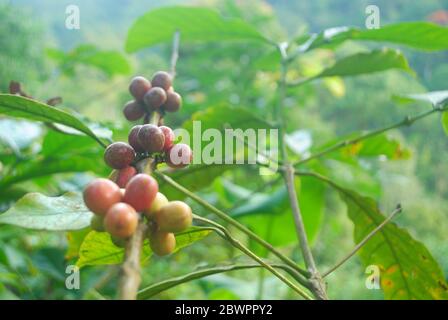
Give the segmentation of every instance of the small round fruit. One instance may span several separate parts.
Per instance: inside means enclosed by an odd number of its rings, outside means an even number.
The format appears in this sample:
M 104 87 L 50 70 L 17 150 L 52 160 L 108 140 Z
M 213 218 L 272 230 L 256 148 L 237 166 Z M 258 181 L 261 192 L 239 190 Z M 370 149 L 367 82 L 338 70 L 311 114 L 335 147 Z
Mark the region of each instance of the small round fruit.
M 166 126 L 159 126 L 160 130 L 163 132 L 165 139 L 163 150 L 166 151 L 170 149 L 173 146 L 175 138 L 175 135 L 172 129 Z
M 135 157 L 135 151 L 129 144 L 122 142 L 116 142 L 109 145 L 106 149 L 104 155 L 104 159 L 107 165 L 115 169 L 121 169 L 126 167 L 130 165 L 134 161 Z
M 128 121 L 134 121 L 138 120 L 144 116 L 145 112 L 145 111 L 143 107 L 140 102 L 134 101 L 129 101 L 125 106 L 123 110 L 123 113 L 125 117 Z
M 111 240 L 112 242 L 116 247 L 123 248 L 125 247 L 127 242 L 126 239 L 119 238 L 117 237 L 111 236 Z
M 142 102 L 144 96 L 151 88 L 152 87 L 150 81 L 145 78 L 141 76 L 137 76 L 132 79 L 129 88 L 129 90 L 132 96 L 138 101 Z
M 137 174 L 137 170 L 133 167 L 129 166 L 119 170 L 113 170 L 113 171 L 109 177 L 109 179 L 113 181 L 121 188 L 125 188 L 125 187 L 131 178 Z
M 182 99 L 181 97 L 178 93 L 173 91 L 174 92 L 168 92 L 166 96 L 166 100 L 162 107 L 163 107 L 163 110 L 167 112 L 177 112 L 181 107 L 182 103 Z
M 168 204 L 169 202 L 165 195 L 161 194 L 163 193 L 158 192 L 150 208 L 145 210 L 144 213 L 146 217 L 150 218 L 158 211 L 164 206 Z
M 126 187 L 123 201 L 132 206 L 137 212 L 142 212 L 146 209 L 150 208 L 153 202 L 156 197 L 158 190 L 158 184 L 156 180 L 152 177 L 146 174 L 136 174 L 128 183 Z
M 111 206 L 121 201 L 122 197 L 120 192 L 120 188 L 113 182 L 107 179 L 100 178 L 96 179 L 87 185 L 83 192 L 83 196 L 85 204 L 92 212 L 98 215 L 104 216 Z
M 151 124 L 147 124 L 142 126 L 138 133 L 138 141 L 145 151 L 151 152 L 158 152 L 162 151 L 165 143 L 165 137 L 163 132 L 160 128 L 155 125 Z
M 160 210 L 156 212 L 155 217 L 155 221 L 157 224 L 159 229 L 157 230 L 164 232 L 179 232 L 184 230 L 191 226 L 192 222 L 192 211 L 190 207 L 185 203 L 181 201 L 172 201 L 165 205 Z
M 144 152 L 144 150 L 140 143 L 138 139 L 138 133 L 141 127 L 143 127 L 143 125 L 135 125 L 130 131 L 128 137 L 128 141 L 130 145 L 134 148 L 135 152 Z
M 90 225 L 92 230 L 99 232 L 103 232 L 105 231 L 104 224 L 104 219 L 102 216 L 94 215 L 91 220 L 91 224 Z
M 170 74 L 166 72 L 162 71 L 159 71 L 155 73 L 151 81 L 153 87 L 158 87 L 162 88 L 166 91 L 170 90 L 169 89 L 172 85 L 172 78 Z
M 165 103 L 167 99 L 167 95 L 165 91 L 161 88 L 157 87 L 153 87 L 155 88 L 150 89 L 144 96 L 143 100 L 148 111 L 153 111 L 157 109 Z
M 117 237 L 123 239 L 130 237 L 135 231 L 137 227 L 138 223 L 139 217 L 137 213 L 134 208 L 129 205 L 125 203 L 120 202 L 112 206 L 108 211 L 104 219 L 104 224 L 105 228 L 113 237 Z
M 175 168 L 182 168 L 188 166 L 192 161 L 193 156 L 191 148 L 188 145 L 180 143 L 172 146 L 166 153 L 166 162 L 170 167 Z
M 157 255 L 159 256 L 163 256 L 171 254 L 175 249 L 176 245 L 176 242 L 175 237 L 173 233 L 168 233 L 157 231 L 156 231 L 149 236 L 151 250 Z

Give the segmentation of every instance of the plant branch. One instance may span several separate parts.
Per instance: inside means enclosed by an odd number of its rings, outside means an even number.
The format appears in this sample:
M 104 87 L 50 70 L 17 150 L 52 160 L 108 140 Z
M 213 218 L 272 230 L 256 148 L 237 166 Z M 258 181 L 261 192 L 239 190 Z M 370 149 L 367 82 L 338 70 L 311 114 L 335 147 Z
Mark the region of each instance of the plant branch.
M 413 117 L 408 116 L 401 121 L 383 128 L 381 128 L 362 134 L 355 138 L 342 141 L 330 147 L 319 152 L 304 159 L 298 161 L 294 163 L 294 166 L 298 166 L 308 162 L 314 159 L 319 158 L 333 152 L 337 150 L 357 143 L 361 141 L 381 134 L 390 130 L 405 126 L 410 126 L 415 122 L 428 116 L 434 113 L 448 111 L 448 105 L 443 107 L 437 106 L 428 111 L 422 113 Z
M 173 79 L 175 78 L 176 74 L 176 67 L 179 56 L 180 35 L 180 31 L 176 31 L 174 34 L 173 38 L 172 49 L 172 53 L 170 63 L 170 73 Z
M 195 215 L 194 219 L 201 222 L 212 225 L 215 232 L 245 254 L 261 265 L 290 287 L 304 298 L 308 300 L 312 299 L 307 293 L 297 286 L 271 266 L 236 239 L 232 237 L 230 233 L 227 229 L 215 222 L 211 220 Z M 304 286 L 308 287 L 308 283 L 307 280 L 297 273 L 296 273 L 294 278 L 300 282 Z
M 157 170 L 155 170 L 154 173 L 160 179 L 168 184 L 177 190 L 181 192 L 193 200 L 206 209 L 213 213 L 221 219 L 233 226 L 247 235 L 251 239 L 267 249 L 285 263 L 296 270 L 303 275 L 307 277 L 309 276 L 309 273 L 305 270 L 301 268 L 292 260 L 284 255 L 280 252 L 274 247 L 266 241 L 251 231 L 246 227 L 222 211 L 212 205 L 184 187 L 176 182 L 168 176 Z
M 307 268 L 311 275 L 310 280 L 313 292 L 316 298 L 324 300 L 328 299 L 325 290 L 325 286 L 315 264 L 314 258 L 311 251 L 308 241 L 300 208 L 297 192 L 295 189 L 294 178 L 294 169 L 288 159 L 288 154 L 285 141 L 285 129 L 286 127 L 283 112 L 283 103 L 286 97 L 286 80 L 288 59 L 286 51 L 286 45 L 279 45 L 278 48 L 281 54 L 281 76 L 279 84 L 279 100 L 274 109 L 274 117 L 279 125 L 279 133 L 280 139 L 279 143 L 284 169 L 283 174 L 288 194 L 300 248 Z
M 380 224 L 373 230 L 360 242 L 354 247 L 352 251 L 351 251 L 336 264 L 328 270 L 322 274 L 323 279 L 324 278 L 333 272 L 347 261 L 361 249 L 367 242 L 385 226 L 399 213 L 403 210 L 402 209 L 401 205 L 398 205 L 396 209 Z

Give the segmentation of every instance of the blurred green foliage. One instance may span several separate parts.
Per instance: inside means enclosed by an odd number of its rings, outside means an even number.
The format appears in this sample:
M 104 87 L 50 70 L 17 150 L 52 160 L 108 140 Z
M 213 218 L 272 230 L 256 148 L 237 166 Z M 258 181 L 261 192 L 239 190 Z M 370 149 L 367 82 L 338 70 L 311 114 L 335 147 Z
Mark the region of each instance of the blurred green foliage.
M 20 81 L 28 93 L 42 100 L 58 95 L 63 97 L 64 107 L 103 124 L 98 130 L 113 131 L 113 140 L 124 140 L 130 126 L 121 115 L 122 106 L 129 98 L 127 91 L 131 66 L 134 73 L 149 76 L 155 71 L 169 67 L 170 45 L 160 45 L 133 55 L 124 54 L 127 31 L 138 16 L 152 8 L 181 1 L 151 1 L 150 5 L 137 1 L 26 1 L 16 0 L 0 5 L 0 89 L 5 93 L 10 80 Z M 342 185 L 378 200 L 383 213 L 401 202 L 405 209 L 398 222 L 426 246 L 448 275 L 447 209 L 448 184 L 445 176 L 448 140 L 438 119 L 434 116 L 371 141 L 358 149 L 345 149 L 325 161 L 327 175 Z M 425 103 L 398 104 L 391 99 L 392 95 L 445 89 L 448 72 L 447 51 L 430 53 L 403 49 L 404 53 L 417 76 L 397 70 L 351 78 L 328 78 L 288 90 L 287 103 L 288 130 L 293 143 L 305 143 L 304 151 L 290 150 L 292 156 L 298 159 L 306 152 L 350 134 L 391 124 L 424 109 Z M 183 44 L 181 39 L 181 54 L 177 69 L 176 90 L 183 95 L 185 103 L 181 113 L 166 117 L 169 125 L 179 127 L 197 111 L 196 117 L 224 108 L 231 108 L 234 119 L 246 112 L 269 121 L 268 111 L 276 101 L 278 63 L 270 48 L 254 42 Z M 78 260 L 74 252 L 86 234 L 81 231 L 52 234 L 0 225 L 0 299 L 98 299 L 114 297 L 117 276 L 115 267 L 87 267 L 82 269 L 81 291 L 65 290 L 65 266 Z M 57 196 L 67 191 L 79 191 L 95 175 L 108 175 L 100 149 L 87 137 L 72 136 L 52 131 L 43 124 L 0 118 L 0 172 L 2 178 L 33 166 L 51 168 L 51 164 L 63 162 L 69 169 L 52 176 L 41 176 L 3 188 L 0 197 L 2 212 L 24 194 L 31 191 Z M 174 175 L 177 181 L 187 184 L 206 176 L 215 180 L 206 188 L 196 186 L 201 195 L 217 206 L 229 211 L 270 241 L 281 246 L 281 250 L 301 261 L 294 233 L 282 232 L 284 224 L 292 227 L 292 218 L 285 210 L 286 196 L 280 184 L 271 177 L 259 176 L 257 167 L 241 170 L 225 167 L 198 171 L 188 178 Z M 288 35 L 299 40 L 306 31 L 319 32 L 325 28 L 344 25 L 364 27 L 366 1 L 221 1 L 183 1 L 213 7 L 225 16 L 242 18 L 270 39 L 286 40 Z M 328 268 L 353 247 L 353 227 L 338 194 L 302 178 L 298 186 L 305 203 L 310 236 L 318 264 L 324 269 Z M 159 293 L 158 299 L 207 299 L 297 298 L 293 293 L 265 271 L 250 269 L 214 275 Z M 169 258 L 153 258 L 144 270 L 143 283 L 148 285 L 171 276 L 181 275 L 198 267 L 235 259 L 240 254 L 213 234 Z M 366 290 L 364 269 L 357 257 L 328 277 L 330 297 L 345 299 L 362 298 L 373 299 L 384 298 L 380 290 Z M 372 44 L 347 41 L 335 50 L 320 49 L 301 55 L 292 65 L 288 78 L 292 80 L 317 74 L 340 58 L 368 50 Z M 426 19 L 434 12 L 448 6 L 448 1 L 436 0 L 418 2 L 381 0 L 375 3 L 381 8 L 381 24 Z M 125 59 L 129 67 L 121 72 L 114 72 L 82 63 L 72 64 L 66 73 L 62 67 L 68 56 L 87 43 L 102 52 L 114 51 Z M 81 9 L 81 27 L 79 31 L 65 29 L 62 19 L 66 4 L 78 4 Z M 270 185 L 238 210 L 231 206 L 265 184 Z M 371 154 L 379 145 L 389 161 Z M 255 244 L 247 242 L 259 255 L 268 255 Z M 202 214 L 208 213 L 191 202 L 195 211 Z M 322 171 L 322 163 L 313 163 L 315 171 Z M 52 59 L 46 54 L 48 48 L 53 50 Z M 46 154 L 53 157 L 41 159 Z

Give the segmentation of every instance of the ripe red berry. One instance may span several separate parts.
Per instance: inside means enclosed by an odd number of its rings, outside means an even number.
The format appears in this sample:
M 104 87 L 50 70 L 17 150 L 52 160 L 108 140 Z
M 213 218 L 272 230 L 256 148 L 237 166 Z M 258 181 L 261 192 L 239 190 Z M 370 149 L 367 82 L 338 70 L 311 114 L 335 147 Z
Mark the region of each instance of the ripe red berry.
M 125 187 L 131 178 L 137 174 L 137 170 L 133 167 L 129 166 L 119 170 L 114 170 L 109 177 L 109 179 L 113 181 L 121 188 L 125 188 Z
M 186 229 L 191 226 L 192 222 L 192 211 L 190 207 L 185 203 L 181 201 L 172 201 L 165 205 L 158 211 L 154 214 L 154 219 L 158 227 L 158 230 L 164 232 L 180 232 Z
M 161 129 L 155 125 L 150 124 L 146 124 L 141 127 L 138 133 L 138 141 L 145 151 L 151 152 L 158 152 L 162 151 L 165 143 L 165 137 Z
M 162 88 L 166 91 L 170 90 L 169 89 L 172 85 L 172 78 L 170 74 L 166 72 L 162 71 L 159 71 L 155 73 L 151 81 L 153 87 L 158 87 Z
M 104 225 L 106 230 L 114 237 L 123 238 L 127 238 L 131 236 L 135 231 L 137 227 L 138 223 L 139 217 L 137 213 L 134 208 L 129 205 L 125 203 L 120 202 L 112 206 L 108 211 L 104 219 Z
M 159 128 L 163 133 L 165 138 L 165 142 L 163 148 L 164 151 L 166 151 L 170 149 L 173 146 L 175 138 L 175 135 L 172 129 L 166 126 L 160 126 Z
M 182 103 L 182 99 L 180 95 L 176 92 L 172 91 L 174 92 L 169 92 L 168 91 L 166 100 L 162 107 L 164 111 L 169 112 L 177 112 L 181 107 Z
M 143 99 L 147 110 L 149 111 L 153 111 L 157 109 L 165 103 L 167 99 L 167 95 L 166 93 L 163 89 L 158 87 L 153 87 L 155 88 L 150 89 L 145 95 Z
M 170 167 L 175 168 L 182 168 L 188 166 L 192 161 L 193 156 L 191 148 L 188 145 L 181 143 L 173 145 L 167 152 L 166 155 L 166 162 Z
M 144 150 L 140 143 L 138 139 L 138 133 L 141 127 L 143 127 L 143 125 L 135 125 L 130 131 L 128 137 L 128 141 L 135 151 L 141 153 L 139 152 L 144 152 Z
M 138 101 L 142 102 L 144 96 L 151 88 L 152 87 L 150 82 L 145 78 L 141 76 L 137 76 L 131 80 L 130 87 L 129 85 L 129 90 L 132 96 Z
M 85 204 L 92 212 L 98 215 L 104 216 L 111 206 L 121 201 L 122 197 L 119 187 L 113 182 L 107 179 L 101 178 L 94 180 L 85 187 L 83 194 Z
M 135 152 L 133 148 L 129 144 L 122 142 L 116 142 L 109 145 L 106 149 L 104 155 L 104 159 L 107 165 L 108 165 L 112 168 L 117 169 L 121 169 L 126 167 L 130 165 L 134 161 L 135 157 Z
M 140 103 L 136 101 L 129 101 L 125 106 L 123 110 L 123 113 L 125 117 L 128 121 L 135 121 L 143 117 L 145 113 L 144 106 Z
M 149 236 L 151 250 L 157 255 L 160 256 L 164 256 L 170 254 L 174 251 L 176 246 L 176 242 L 175 237 L 173 233 L 168 233 L 156 231 Z
M 128 183 L 125 190 L 124 201 L 133 207 L 137 212 L 142 212 L 146 209 L 150 208 L 157 194 L 158 190 L 158 184 L 156 180 L 150 176 L 146 174 L 136 174 Z

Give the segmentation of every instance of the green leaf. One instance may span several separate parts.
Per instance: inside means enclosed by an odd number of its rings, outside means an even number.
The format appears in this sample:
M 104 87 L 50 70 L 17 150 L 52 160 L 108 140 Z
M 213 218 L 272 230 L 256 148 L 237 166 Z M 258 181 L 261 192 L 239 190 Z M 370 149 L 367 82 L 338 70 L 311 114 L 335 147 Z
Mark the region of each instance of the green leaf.
M 67 112 L 31 99 L 20 96 L 7 94 L 0 94 L 0 113 L 13 117 L 22 118 L 37 121 L 57 123 L 70 127 L 84 133 L 95 140 L 102 145 L 104 145 L 100 139 L 95 135 L 93 131 L 77 118 L 71 114 Z
M 448 103 L 448 90 L 444 90 L 446 91 L 435 91 L 419 94 L 412 94 L 394 95 L 393 98 L 395 101 L 403 103 L 407 103 L 419 101 L 431 103 L 434 106 L 442 106 Z
M 418 300 L 435 299 L 448 299 L 448 287 L 443 274 L 438 264 L 423 244 L 416 240 L 404 229 L 391 222 L 369 240 L 358 253 L 364 266 L 374 265 L 378 266 L 381 272 L 380 276 L 382 289 L 386 299 L 414 299 Z M 385 219 L 373 199 L 361 196 L 355 192 L 341 188 L 340 193 L 348 208 L 348 215 L 354 224 L 354 240 L 358 243 Z
M 339 76 L 343 77 L 348 76 L 354 76 L 364 74 L 368 74 L 393 69 L 401 69 L 412 73 L 407 61 L 403 54 L 397 50 L 387 49 L 377 50 L 364 53 L 359 53 L 340 59 L 332 66 L 324 70 L 317 75 L 310 78 L 307 81 L 319 78 L 328 77 Z
M 247 203 L 231 212 L 232 216 L 239 218 L 242 222 L 258 234 L 267 238 L 268 241 L 274 245 L 281 246 L 297 241 L 296 231 L 292 213 L 290 208 L 288 194 L 285 187 L 282 187 L 272 194 L 261 194 L 253 195 Z M 303 219 L 308 238 L 311 242 L 315 239 L 319 230 L 322 221 L 325 204 L 325 186 L 321 183 L 307 177 L 296 178 L 296 191 L 298 191 L 298 198 Z
M 148 299 L 164 291 L 179 285 L 185 283 L 212 275 L 222 273 L 240 270 L 264 267 L 258 264 L 230 264 L 232 265 L 217 266 L 205 268 L 200 269 L 186 274 L 178 277 L 168 279 L 151 285 L 139 291 L 138 296 L 138 300 L 143 300 Z
M 124 254 L 124 249 L 117 247 L 113 244 L 109 234 L 105 232 L 101 232 L 91 231 L 85 238 L 80 248 L 78 261 L 76 263 L 78 267 L 83 267 L 89 265 L 104 265 L 119 264 L 122 262 Z M 199 227 L 191 227 L 191 228 L 183 232 L 176 234 L 176 251 L 188 246 L 206 237 L 211 231 L 209 230 L 205 230 Z M 151 257 L 152 253 L 147 239 L 145 240 L 142 253 L 141 261 L 146 262 Z
M 66 157 L 56 158 L 51 157 L 25 161 L 15 166 L 13 173 L 2 178 L 0 182 L 0 188 L 6 188 L 14 184 L 36 178 L 55 174 L 64 173 L 91 171 L 102 173 L 104 168 L 104 164 L 99 164 L 98 153 L 92 153 L 90 157 L 86 154 L 80 156 L 70 155 Z
M 85 207 L 80 193 L 70 192 L 58 197 L 50 197 L 37 193 L 29 193 L 22 198 L 8 210 L 4 213 L 0 215 L 0 223 L 13 225 L 25 228 L 39 230 L 59 231 L 72 230 L 78 230 L 87 227 L 90 223 L 92 213 Z
M 120 53 L 116 51 L 104 51 L 99 49 L 92 45 L 80 45 L 71 51 L 66 53 L 57 49 L 47 49 L 48 56 L 59 63 L 59 67 L 64 73 L 68 74 L 72 73 L 75 65 L 80 64 L 94 67 L 104 72 L 109 76 L 112 76 L 118 74 L 129 74 L 131 70 L 131 66 L 125 57 Z
M 448 134 L 448 112 L 444 112 L 442 116 L 442 122 L 443 128 L 447 136 Z
M 448 49 L 448 28 L 427 22 L 404 22 L 401 23 L 386 25 L 378 29 L 364 29 L 343 27 L 333 28 L 325 30 L 319 34 L 315 34 L 304 46 L 301 50 L 306 51 L 321 47 L 333 47 L 338 45 L 347 40 L 386 42 L 408 46 L 416 49 L 432 51 L 437 50 L 444 50 Z
M 216 12 L 208 8 L 192 7 L 175 6 L 171 7 L 165 7 L 152 10 L 136 20 L 128 32 L 126 47 L 127 52 L 134 52 L 154 45 L 171 41 L 175 32 L 180 31 L 181 39 L 182 43 L 194 41 L 214 41 L 237 40 L 255 40 L 268 42 L 263 36 L 249 24 L 239 19 L 222 17 Z

